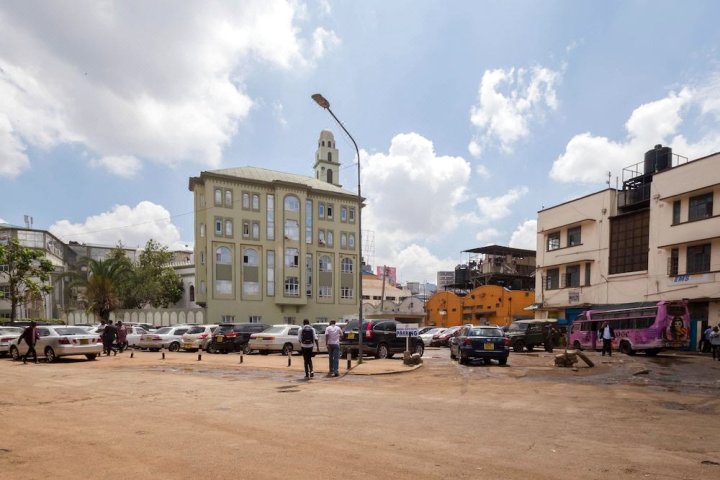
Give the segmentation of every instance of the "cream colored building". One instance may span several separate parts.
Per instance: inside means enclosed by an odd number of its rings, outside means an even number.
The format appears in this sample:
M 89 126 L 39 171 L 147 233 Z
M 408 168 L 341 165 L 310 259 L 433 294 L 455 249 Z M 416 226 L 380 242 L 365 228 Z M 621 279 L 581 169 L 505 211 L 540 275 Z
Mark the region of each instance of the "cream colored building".
M 207 308 L 207 323 L 231 322 L 300 323 L 306 318 L 312 321 L 338 319 L 358 311 L 358 269 L 360 257 L 358 247 L 358 194 L 343 189 L 340 184 L 340 164 L 333 134 L 324 129 L 320 135 L 314 163 L 314 178 L 248 166 L 204 172 L 190 179 L 189 188 L 194 193 L 195 217 L 195 265 L 196 269 L 195 302 Z
M 658 166 L 654 164 L 653 151 L 668 150 L 658 146 L 646 154 L 644 168 L 634 165 L 625 170 L 630 173 L 621 190 L 609 189 L 539 211 L 538 216 L 536 292 L 536 317 L 573 319 L 580 311 L 610 305 L 688 299 L 691 314 L 693 339 L 697 345 L 698 332 L 706 326 L 720 324 L 720 208 L 713 205 L 720 203 L 720 152 L 691 161 L 666 151 L 669 156 Z

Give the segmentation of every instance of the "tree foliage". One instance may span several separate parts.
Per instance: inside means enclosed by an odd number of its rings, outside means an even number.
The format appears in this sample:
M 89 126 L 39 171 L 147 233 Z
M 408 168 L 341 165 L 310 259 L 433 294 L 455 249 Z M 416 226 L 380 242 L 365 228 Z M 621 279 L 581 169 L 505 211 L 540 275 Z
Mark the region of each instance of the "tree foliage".
M 0 278 L 5 278 L 9 286 L 9 294 L 11 305 L 11 322 L 16 320 L 18 306 L 22 305 L 33 298 L 37 298 L 43 293 L 49 292 L 52 288 L 50 284 L 50 274 L 54 271 L 54 267 L 41 250 L 24 247 L 15 239 L 10 239 L 6 245 L 0 245 L 0 265 L 7 265 L 0 273 Z
M 111 257 L 105 260 L 96 260 L 85 257 L 79 260 L 80 271 L 73 273 L 71 286 L 79 288 L 85 297 L 86 309 L 105 321 L 109 320 L 110 313 L 121 306 L 118 286 L 124 282 L 130 274 L 129 264 L 121 259 Z

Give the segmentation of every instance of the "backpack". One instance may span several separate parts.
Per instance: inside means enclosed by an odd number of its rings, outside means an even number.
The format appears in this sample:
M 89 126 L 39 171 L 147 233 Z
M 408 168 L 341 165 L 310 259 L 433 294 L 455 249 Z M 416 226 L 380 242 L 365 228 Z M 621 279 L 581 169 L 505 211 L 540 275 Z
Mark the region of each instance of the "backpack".
M 314 329 L 310 326 L 306 326 L 302 328 L 301 333 L 301 343 L 304 344 L 312 344 L 314 341 Z

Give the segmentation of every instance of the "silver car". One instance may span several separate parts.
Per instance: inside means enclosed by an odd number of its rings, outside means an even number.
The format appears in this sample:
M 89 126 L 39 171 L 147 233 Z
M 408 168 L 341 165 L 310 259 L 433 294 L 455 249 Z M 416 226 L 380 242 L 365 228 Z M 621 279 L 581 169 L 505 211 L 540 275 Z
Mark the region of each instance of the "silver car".
M 163 327 L 154 332 L 146 333 L 141 336 L 137 346 L 142 349 L 148 349 L 152 351 L 158 351 L 163 348 L 166 348 L 170 351 L 177 351 L 181 348 L 182 337 L 194 325 L 177 325 L 175 326 Z
M 0 328 L 0 355 L 5 355 L 9 353 L 10 347 L 11 342 L 19 337 L 23 333 L 24 329 L 23 327 L 5 326 Z
M 199 349 L 207 350 L 207 346 L 212 340 L 212 333 L 218 325 L 198 325 L 192 327 L 182 336 L 181 349 L 189 351 L 196 351 Z
M 83 327 L 67 326 L 37 326 L 39 337 L 35 347 L 38 357 L 45 357 L 49 363 L 60 357 L 76 355 L 85 355 L 89 360 L 93 360 L 102 353 L 103 347 L 100 335 L 88 333 Z M 19 338 L 12 341 L 10 345 L 10 356 L 16 361 L 28 351 L 28 346 L 26 341 L 19 343 Z

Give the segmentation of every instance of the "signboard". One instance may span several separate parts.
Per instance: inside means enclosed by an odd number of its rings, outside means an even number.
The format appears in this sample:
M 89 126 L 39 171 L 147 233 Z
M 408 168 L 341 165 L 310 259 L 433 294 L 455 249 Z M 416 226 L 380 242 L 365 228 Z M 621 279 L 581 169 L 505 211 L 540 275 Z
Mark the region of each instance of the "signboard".
M 568 293 L 568 303 L 572 304 L 573 303 L 579 303 L 580 299 L 580 292 L 577 290 L 570 290 Z
M 397 338 L 401 338 L 418 337 L 418 324 L 402 324 L 398 323 L 396 331 Z

